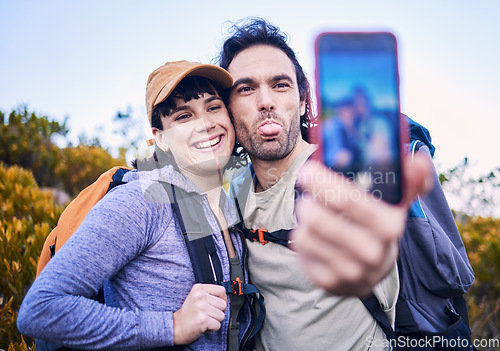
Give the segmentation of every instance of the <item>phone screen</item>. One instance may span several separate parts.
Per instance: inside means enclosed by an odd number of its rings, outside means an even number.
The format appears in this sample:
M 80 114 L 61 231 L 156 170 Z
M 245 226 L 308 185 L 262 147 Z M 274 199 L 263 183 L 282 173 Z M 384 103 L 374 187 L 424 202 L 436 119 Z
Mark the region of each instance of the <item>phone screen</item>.
M 318 102 L 319 106 L 319 126 L 316 137 L 319 145 L 319 153 L 325 165 L 343 174 L 348 178 L 354 180 L 371 192 L 372 196 L 391 203 L 398 203 L 401 199 L 401 147 L 399 89 L 399 80 L 395 37 L 389 33 L 322 33 L 316 41 L 317 60 L 316 65 Z

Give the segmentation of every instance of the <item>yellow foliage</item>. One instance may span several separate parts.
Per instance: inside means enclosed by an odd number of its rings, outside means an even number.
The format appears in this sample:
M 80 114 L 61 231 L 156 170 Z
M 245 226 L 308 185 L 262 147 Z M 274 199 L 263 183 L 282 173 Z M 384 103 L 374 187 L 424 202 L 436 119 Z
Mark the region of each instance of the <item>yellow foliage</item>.
M 124 160 L 114 158 L 105 150 L 100 147 L 84 145 L 80 145 L 77 147 L 70 147 L 61 149 L 61 155 L 60 160 L 56 166 L 55 171 L 55 175 L 61 182 L 63 187 L 71 196 L 75 196 L 83 189 L 93 182 L 103 173 L 115 166 L 122 166 L 126 164 Z
M 17 343 L 12 343 L 12 342 L 9 344 L 8 351 L 26 351 L 35 350 L 34 344 L 30 347 L 27 345 L 23 337 L 21 335 L 21 341 Z
M 17 330 L 16 324 L 17 312 L 25 295 L 35 278 L 37 261 L 46 237 L 55 225 L 62 211 L 61 207 L 54 204 L 54 200 L 50 192 L 46 192 L 39 189 L 31 172 L 16 166 L 7 167 L 0 163 L 0 206 L 3 210 L 0 216 L 0 285 L 0 345 L 10 345 L 8 350 L 30 350 Z
M 459 229 L 462 235 L 467 251 L 470 263 L 474 270 L 476 279 L 473 286 L 466 295 L 470 322 L 473 338 L 480 339 L 487 339 L 500 338 L 500 219 L 493 218 L 471 217 L 466 217 L 464 221 L 457 223 Z
M 462 235 L 464 243 L 467 249 L 469 260 L 475 272 L 476 279 L 473 288 L 481 299 L 483 296 L 492 297 L 500 297 L 500 219 L 476 217 L 469 217 L 465 222 L 457 224 Z

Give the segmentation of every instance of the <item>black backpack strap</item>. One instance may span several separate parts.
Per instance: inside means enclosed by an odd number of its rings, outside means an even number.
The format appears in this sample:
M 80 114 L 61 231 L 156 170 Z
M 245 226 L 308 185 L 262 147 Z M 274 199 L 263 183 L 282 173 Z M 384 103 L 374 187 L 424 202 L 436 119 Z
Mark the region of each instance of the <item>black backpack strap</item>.
M 234 198 L 234 199 L 240 221 L 238 225 L 238 229 L 242 232 L 245 238 L 251 241 L 257 241 L 264 245 L 270 242 L 280 244 L 284 246 L 288 246 L 289 241 L 289 237 L 291 230 L 285 229 L 269 232 L 265 229 L 249 229 L 244 225 L 243 214 L 243 210 L 241 207 L 237 197 Z
M 259 291 L 256 287 L 255 285 L 245 283 L 238 278 L 237 277 L 236 281 L 224 281 L 219 285 L 221 285 L 226 289 L 226 293 L 229 294 L 239 295 L 254 294 L 259 293 Z
M 241 205 L 245 205 L 248 195 L 248 191 L 239 191 L 234 198 L 235 203 L 239 219 L 238 229 L 242 232 L 245 238 L 251 241 L 260 242 L 263 246 L 269 242 L 276 243 L 288 247 L 291 229 L 282 229 L 271 232 L 269 232 L 265 229 L 250 229 L 245 226 L 244 221 L 244 207 Z M 300 188 L 296 182 L 294 189 L 294 201 L 296 201 L 302 193 Z M 252 177 L 244 181 L 252 181 L 255 174 L 251 165 L 250 164 L 250 169 Z M 247 188 L 251 185 L 247 185 Z
M 272 232 L 268 232 L 267 230 L 263 229 L 249 229 L 241 225 L 240 229 L 244 235 L 248 240 L 259 242 L 263 245 L 267 244 L 269 242 L 280 244 L 284 246 L 288 246 L 289 242 L 289 237 L 291 230 L 287 230 L 283 229 Z
M 180 227 L 189 255 L 192 265 L 196 283 L 216 284 L 220 284 L 223 279 L 221 262 L 217 254 L 214 240 L 210 231 L 210 226 L 205 215 L 201 213 L 202 209 L 191 196 L 184 191 L 171 184 L 163 183 L 165 189 L 171 201 L 172 209 Z
M 108 188 L 107 191 L 108 192 L 113 188 L 117 186 L 126 183 L 123 181 L 123 177 L 129 170 L 130 169 L 123 168 L 119 168 L 113 175 L 111 183 L 110 183 Z
M 59 345 L 47 342 L 47 341 L 40 339 L 35 339 L 35 349 L 38 351 L 75 351 L 77 350 L 73 349 Z
M 467 308 L 465 300 L 462 294 L 453 298 L 453 305 L 456 311 L 460 316 L 463 322 L 469 327 L 469 320 Z
M 373 293 L 371 295 L 365 298 L 360 298 L 361 301 L 371 314 L 381 328 L 385 334 L 387 338 L 393 347 L 392 349 L 397 351 L 399 349 L 397 345 L 397 337 L 386 315 L 382 309 L 378 300 Z
M 245 295 L 246 300 L 247 300 L 252 323 L 241 339 L 240 348 L 242 350 L 255 350 L 255 340 L 254 338 L 261 328 L 264 321 L 266 312 L 263 295 L 258 292 L 254 293 L 252 288 L 252 292 Z M 243 267 L 247 266 L 248 249 L 243 232 L 239 228 L 238 226 L 233 226 L 230 230 L 240 237 L 242 245 L 242 255 Z
M 171 206 L 177 219 L 185 241 L 192 264 L 196 282 L 199 283 L 218 284 L 224 286 L 228 294 L 243 295 L 252 295 L 260 292 L 254 285 L 245 283 L 241 280 L 233 281 L 223 281 L 222 267 L 221 262 L 217 254 L 215 243 L 210 229 L 210 225 L 201 207 L 194 198 L 182 190 L 171 184 L 163 184 L 171 200 Z
M 170 199 L 172 208 L 179 225 L 189 254 L 195 277 L 196 283 L 215 284 L 221 285 L 225 288 L 228 295 L 245 295 L 249 302 L 255 298 L 260 308 L 259 314 L 257 315 L 248 339 L 252 339 L 260 329 L 263 323 L 265 316 L 264 298 L 255 285 L 245 283 L 238 278 L 234 281 L 223 281 L 223 274 L 221 262 L 217 254 L 215 242 L 210 229 L 211 228 L 207 218 L 197 200 L 192 196 L 183 190 L 171 184 L 163 183 L 165 189 Z

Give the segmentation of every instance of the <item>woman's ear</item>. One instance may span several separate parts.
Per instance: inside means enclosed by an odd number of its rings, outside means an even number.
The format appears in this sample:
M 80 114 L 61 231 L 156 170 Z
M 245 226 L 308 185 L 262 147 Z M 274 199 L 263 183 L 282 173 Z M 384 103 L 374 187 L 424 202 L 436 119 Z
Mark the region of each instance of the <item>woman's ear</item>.
M 164 132 L 164 131 L 161 130 L 153 127 L 152 130 L 153 136 L 154 134 L 155 143 L 159 148 L 165 152 L 169 151 L 169 147 L 166 141 L 166 136 Z

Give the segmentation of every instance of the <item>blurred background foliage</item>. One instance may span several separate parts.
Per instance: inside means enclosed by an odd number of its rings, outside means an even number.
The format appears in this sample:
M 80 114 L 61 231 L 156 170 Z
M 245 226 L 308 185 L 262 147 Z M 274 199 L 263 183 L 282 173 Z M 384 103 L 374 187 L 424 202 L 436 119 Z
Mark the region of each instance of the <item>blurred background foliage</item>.
M 11 350 L 34 350 L 34 340 L 21 336 L 16 327 L 17 312 L 24 296 L 35 278 L 38 257 L 46 237 L 55 225 L 65 205 L 83 189 L 97 179 L 100 174 L 116 165 L 126 165 L 125 154 L 138 149 L 137 142 L 144 137 L 128 133 L 135 133 L 134 123 L 144 123 L 136 120 L 130 110 L 125 113 L 118 112 L 114 121 L 116 125 L 115 133 L 120 134 L 125 142 L 120 146 L 118 157 L 114 157 L 109 150 L 102 147 L 99 138 L 80 137 L 77 147 L 68 142 L 66 122 L 60 123 L 43 116 L 39 116 L 25 108 L 20 108 L 6 115 L 0 110 L 0 218 L 1 222 L 0 243 L 0 348 Z M 462 206 L 454 211 L 455 217 L 469 255 L 470 262 L 476 273 L 476 281 L 466 296 L 468 305 L 473 338 L 480 339 L 500 338 L 500 219 L 494 217 L 498 199 L 495 195 L 500 188 L 500 169 L 495 169 L 481 177 L 468 177 L 469 161 L 465 159 L 458 165 L 440 172 L 440 179 L 446 194 L 460 198 Z
M 72 198 L 85 187 L 93 182 L 99 175 L 115 165 L 125 165 L 125 159 L 123 154 L 116 158 L 111 155 L 108 150 L 102 148 L 98 139 L 89 141 L 81 137 L 79 145 L 73 146 L 66 139 L 68 132 L 65 122 L 61 124 L 55 121 L 51 121 L 45 116 L 39 117 L 25 107 L 11 112 L 8 117 L 0 111 L 1 130 L 0 135 L 0 161 L 7 165 L 17 165 L 23 168 L 31 170 L 38 185 L 42 188 L 51 188 L 65 192 Z M 60 148 L 55 141 L 66 146 Z
M 125 165 L 124 151 L 117 157 L 113 157 L 109 151 L 100 146 L 100 140 L 81 137 L 78 145 L 73 147 L 67 138 L 68 132 L 66 124 L 51 120 L 45 116 L 38 116 L 24 108 L 20 108 L 7 115 L 0 111 L 0 176 L 0 219 L 1 223 L 0 236 L 0 349 L 17 350 L 34 349 L 33 340 L 28 338 L 24 340 L 17 330 L 16 325 L 17 311 L 36 274 L 37 261 L 45 239 L 55 225 L 66 204 L 83 189 L 97 179 L 100 174 L 117 165 Z
M 0 219 L 1 223 L 0 236 L 0 347 L 7 349 L 10 343 L 20 348 L 24 343 L 16 327 L 17 313 L 24 297 L 36 274 L 37 260 L 42 248 L 45 238 L 56 224 L 63 207 L 55 203 L 53 196 L 49 191 L 43 191 L 39 189 L 31 170 L 27 170 L 15 165 L 9 166 L 0 162 L 0 188 L 1 208 Z
M 458 223 L 458 228 L 462 236 L 469 257 L 470 263 L 474 270 L 476 278 L 474 284 L 466 295 L 469 312 L 470 324 L 473 334 L 473 338 L 486 340 L 493 339 L 500 340 L 500 219 L 489 217 L 472 217 L 464 216 Z M 482 350 L 498 350 L 498 348 L 485 348 Z

